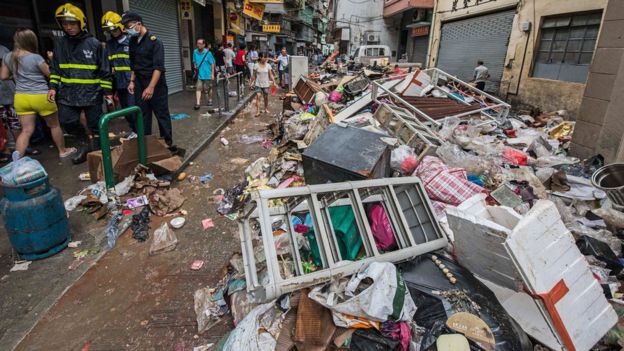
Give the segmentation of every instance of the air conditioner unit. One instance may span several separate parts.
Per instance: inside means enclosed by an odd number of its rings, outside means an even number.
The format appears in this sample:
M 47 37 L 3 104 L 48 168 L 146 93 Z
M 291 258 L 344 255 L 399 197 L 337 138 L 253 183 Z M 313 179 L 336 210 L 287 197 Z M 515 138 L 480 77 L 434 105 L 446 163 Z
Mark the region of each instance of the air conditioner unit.
M 413 17 L 413 22 L 421 21 L 425 21 L 427 16 L 427 10 L 425 9 L 418 9 L 414 12 Z
M 370 33 L 366 35 L 366 39 L 367 43 L 377 43 L 380 41 L 380 37 L 378 33 Z

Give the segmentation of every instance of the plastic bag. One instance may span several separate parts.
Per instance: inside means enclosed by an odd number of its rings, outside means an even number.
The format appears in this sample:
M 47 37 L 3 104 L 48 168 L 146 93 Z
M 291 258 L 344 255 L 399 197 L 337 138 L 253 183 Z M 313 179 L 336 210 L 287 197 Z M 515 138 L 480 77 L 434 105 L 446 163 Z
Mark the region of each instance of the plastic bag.
M 502 156 L 503 156 L 504 160 L 513 165 L 519 165 L 524 166 L 528 165 L 528 155 L 516 149 L 508 147 L 504 148 Z
M 393 150 L 391 154 L 390 166 L 394 169 L 402 172 L 402 174 L 411 174 L 417 166 L 417 161 L 416 157 L 412 148 L 406 145 L 401 145 Z
M 445 164 L 452 168 L 462 168 L 467 172 L 473 174 L 480 175 L 490 168 L 486 159 L 478 156 L 476 156 L 464 151 L 457 145 L 449 143 L 445 143 L 436 149 L 436 153 Z
M 41 164 L 36 160 L 27 157 L 19 158 L 19 152 L 14 152 L 12 157 L 14 161 L 0 169 L 0 177 L 3 183 L 11 185 L 16 185 L 28 183 L 47 176 L 47 173 Z
M 372 205 L 368 211 L 368 215 L 370 226 L 376 245 L 379 250 L 390 251 L 397 249 L 397 245 L 393 230 L 383 205 L 377 203 Z
M 134 181 L 135 175 L 131 175 L 127 177 L 123 180 L 123 181 L 115 185 L 114 190 L 115 188 L 115 194 L 118 196 L 123 196 L 127 194 L 130 190 L 134 184 Z
M 335 90 L 331 92 L 329 96 L 329 101 L 334 102 L 339 102 L 342 100 L 343 96 L 344 95 L 340 92 L 336 90 Z
M 409 293 L 395 266 L 388 262 L 371 262 L 365 269 L 354 275 L 344 288 L 344 295 L 339 292 L 330 292 L 323 286 L 316 287 L 310 292 L 309 297 L 332 311 L 335 317 L 336 313 L 365 318 L 375 321 L 399 320 L 410 321 L 416 311 L 416 306 Z M 334 321 L 337 326 L 346 327 L 338 322 L 334 316 Z M 372 279 L 372 283 L 366 287 L 365 282 Z
M 82 195 L 78 195 L 68 199 L 64 202 L 64 206 L 66 210 L 66 211 L 70 212 L 74 210 L 83 200 L 87 198 L 87 196 Z
M 459 125 L 461 121 L 458 117 L 451 117 L 444 119 L 442 126 L 438 134 L 441 138 L 445 140 L 449 140 L 453 134 L 454 131 Z
M 271 302 L 255 307 L 237 326 L 229 335 L 222 349 L 224 351 L 237 351 L 241 350 L 250 351 L 274 350 L 276 346 L 276 340 L 266 331 L 262 328 L 260 320 L 269 310 L 273 308 L 274 302 Z
M 559 165 L 570 165 L 578 163 L 579 159 L 574 157 L 570 157 L 557 155 L 550 155 L 552 156 L 539 157 L 536 161 L 534 165 L 538 167 L 551 167 Z
M 169 227 L 167 222 L 165 222 L 155 231 L 152 243 L 149 250 L 149 254 L 152 255 L 162 252 L 166 252 L 174 250 L 177 245 L 178 240 L 175 234 Z
M 216 289 L 208 287 L 196 290 L 194 294 L 194 307 L 198 328 L 198 333 L 201 333 L 208 329 L 220 321 L 221 316 L 228 312 L 227 304 L 224 299 L 224 288 Z
M 264 136 L 260 135 L 249 135 L 243 134 L 238 137 L 238 141 L 243 144 L 250 144 L 262 142 L 264 141 Z
M 278 91 L 277 84 L 276 86 L 275 84 L 271 86 L 270 91 L 271 96 L 276 96 Z

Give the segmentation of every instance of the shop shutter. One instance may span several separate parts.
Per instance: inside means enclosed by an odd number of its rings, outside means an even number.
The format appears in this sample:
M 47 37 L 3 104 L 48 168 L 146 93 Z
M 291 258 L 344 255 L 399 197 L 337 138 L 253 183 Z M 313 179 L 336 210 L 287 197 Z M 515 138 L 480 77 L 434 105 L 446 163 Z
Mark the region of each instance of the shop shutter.
M 130 9 L 140 14 L 149 31 L 161 39 L 165 49 L 165 60 L 166 78 L 170 94 L 183 90 L 183 74 L 181 59 L 181 42 L 179 33 L 178 9 L 176 0 L 130 0 Z
M 511 10 L 445 23 L 443 24 L 437 63 L 438 68 L 467 81 L 472 79 L 476 62 L 480 59 L 484 61 L 489 70 L 490 78 L 486 85 L 485 91 L 498 93 L 503 72 L 506 54 L 514 16 L 516 10 Z
M 421 63 L 424 68 L 426 65 L 426 59 L 428 48 L 429 40 L 429 36 L 419 36 L 421 37 L 416 37 L 412 39 L 413 41 L 412 54 L 409 61 L 412 62 Z

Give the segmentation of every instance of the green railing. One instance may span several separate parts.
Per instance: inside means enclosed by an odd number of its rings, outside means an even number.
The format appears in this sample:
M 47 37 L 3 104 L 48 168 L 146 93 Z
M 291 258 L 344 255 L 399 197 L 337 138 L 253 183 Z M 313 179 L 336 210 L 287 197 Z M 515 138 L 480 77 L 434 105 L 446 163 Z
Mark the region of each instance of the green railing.
M 139 163 L 143 165 L 147 165 L 147 156 L 144 135 L 144 124 L 142 112 L 140 108 L 136 106 L 132 106 L 127 108 L 108 113 L 102 116 L 99 122 L 100 143 L 105 181 L 107 189 L 114 187 L 115 181 L 113 171 L 109 137 L 108 138 L 109 132 L 108 124 L 111 119 L 128 116 L 129 115 L 134 115 L 135 119 L 135 125 L 137 129 L 138 139 L 138 145 Z

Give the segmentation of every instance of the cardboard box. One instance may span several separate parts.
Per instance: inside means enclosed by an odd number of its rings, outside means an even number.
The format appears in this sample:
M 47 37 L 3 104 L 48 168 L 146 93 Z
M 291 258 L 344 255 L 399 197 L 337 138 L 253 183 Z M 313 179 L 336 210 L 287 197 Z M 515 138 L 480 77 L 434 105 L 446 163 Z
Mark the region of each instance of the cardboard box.
M 125 141 L 120 145 L 111 149 L 111 157 L 115 179 L 119 180 L 130 175 L 139 162 L 137 138 Z M 145 137 L 148 166 L 152 163 L 167 159 L 172 157 L 172 153 L 168 149 L 166 143 L 155 136 L 149 135 Z M 90 152 L 87 156 L 87 162 L 92 182 L 96 182 L 104 179 L 103 173 L 102 156 L 102 150 Z

